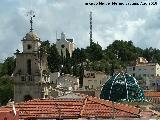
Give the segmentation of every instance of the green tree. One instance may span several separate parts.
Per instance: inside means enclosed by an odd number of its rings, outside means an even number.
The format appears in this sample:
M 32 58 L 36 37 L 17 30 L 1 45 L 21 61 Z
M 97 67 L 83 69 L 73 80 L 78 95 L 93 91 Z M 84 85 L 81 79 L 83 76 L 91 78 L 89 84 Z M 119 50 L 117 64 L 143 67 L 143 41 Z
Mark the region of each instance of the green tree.
M 6 105 L 6 104 L 8 101 L 9 100 L 12 98 L 13 98 L 13 85 L 12 80 L 10 76 L 11 76 L 15 68 L 16 64 L 15 58 L 13 56 L 11 57 L 6 58 L 4 62 L 2 64 L 1 62 L 0 75 L 0 105 Z
M 81 50 L 78 48 L 74 50 L 72 54 L 72 59 L 71 57 L 72 61 L 72 65 L 75 65 L 80 63 L 80 61 L 81 57 L 80 59 Z
M 98 61 L 102 59 L 103 55 L 102 47 L 97 43 L 92 42 L 91 46 L 88 46 L 85 51 L 86 57 L 88 59 L 91 61 Z
M 7 75 L 11 76 L 15 68 L 16 64 L 15 58 L 12 56 L 13 57 L 8 57 L 4 62 L 2 65 L 2 68 L 0 69 L 2 69 L 0 74 L 2 75 L 0 76 Z
M 41 44 L 42 48 L 43 46 L 44 52 L 45 50 L 48 54 L 50 46 L 50 42 L 47 40 L 48 41 L 43 41 Z
M 79 68 L 79 82 L 81 88 L 83 85 L 84 72 L 84 67 L 82 63 Z
M 62 61 L 57 49 L 55 44 L 54 44 L 50 45 L 50 46 L 48 50 L 48 56 L 47 61 L 48 59 L 48 65 L 50 72 L 54 73 L 52 72 L 58 72 L 60 69 L 61 65 L 61 61 Z
M 7 75 L 3 76 L 1 76 L 0 79 L 0 105 L 6 105 L 10 99 L 13 99 L 13 85 L 11 77 Z
M 134 61 L 136 61 L 136 59 L 140 56 L 142 56 L 143 50 L 139 48 L 134 46 L 132 41 L 131 41 L 115 40 L 114 42 L 107 47 L 108 48 L 104 50 L 104 59 L 107 59 L 107 62 L 108 60 L 111 65 L 113 62 L 114 69 L 115 67 L 118 68 L 125 67 L 129 64 Z
M 67 74 L 71 74 L 71 70 L 72 66 L 71 64 L 72 64 L 69 51 L 66 49 L 66 57 L 64 59 L 63 67 L 64 65 L 63 69 L 63 73 Z

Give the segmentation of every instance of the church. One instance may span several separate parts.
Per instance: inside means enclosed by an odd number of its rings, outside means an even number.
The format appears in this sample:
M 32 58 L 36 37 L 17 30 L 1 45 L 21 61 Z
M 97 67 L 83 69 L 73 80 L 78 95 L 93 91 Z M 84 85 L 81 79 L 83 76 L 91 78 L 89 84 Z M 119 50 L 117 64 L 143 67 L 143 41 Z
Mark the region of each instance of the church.
M 17 102 L 22 101 L 26 101 L 31 99 L 42 98 L 46 98 L 51 93 L 49 90 L 49 88 L 55 87 L 55 84 L 51 83 L 50 82 L 50 78 L 47 60 L 47 53 L 44 51 L 42 51 L 41 44 L 42 42 L 35 32 L 33 32 L 33 28 L 32 26 L 34 14 L 31 18 L 30 22 L 31 24 L 30 32 L 26 34 L 24 38 L 22 40 L 23 50 L 21 53 L 18 49 L 16 53 L 15 52 L 16 58 L 16 67 L 13 74 L 14 84 L 14 101 Z
M 70 55 L 71 58 L 73 52 L 75 49 L 76 48 L 74 43 L 74 39 L 67 39 L 65 35 L 66 34 L 62 32 L 61 34 L 61 38 L 59 39 L 57 39 L 56 43 L 56 47 L 59 53 L 59 55 L 66 57 L 66 51 L 67 49 Z

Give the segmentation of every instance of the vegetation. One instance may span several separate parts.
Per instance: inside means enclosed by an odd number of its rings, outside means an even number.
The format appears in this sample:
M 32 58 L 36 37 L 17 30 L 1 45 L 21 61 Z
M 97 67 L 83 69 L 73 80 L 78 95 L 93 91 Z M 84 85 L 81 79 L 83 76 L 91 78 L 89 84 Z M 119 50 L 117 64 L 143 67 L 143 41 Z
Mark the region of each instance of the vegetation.
M 13 87 L 12 80 L 11 76 L 14 70 L 15 66 L 15 58 L 13 57 L 9 57 L 3 62 L 5 63 L 1 63 L 0 66 L 0 105 L 4 105 L 11 99 L 13 99 Z

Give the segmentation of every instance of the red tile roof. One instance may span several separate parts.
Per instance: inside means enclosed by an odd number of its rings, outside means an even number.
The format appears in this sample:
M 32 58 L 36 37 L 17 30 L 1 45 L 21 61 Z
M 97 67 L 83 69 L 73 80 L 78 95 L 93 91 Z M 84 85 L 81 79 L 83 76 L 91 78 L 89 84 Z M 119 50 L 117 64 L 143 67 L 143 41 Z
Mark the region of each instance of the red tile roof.
M 160 92 L 156 92 L 152 91 L 153 92 L 144 92 L 145 97 L 160 97 Z
M 0 120 L 19 120 L 19 113 L 17 110 L 15 115 L 14 111 L 10 108 L 1 107 L 0 110 Z
M 66 99 L 68 98 L 63 99 L 57 98 L 59 99 L 37 99 L 25 102 L 18 103 L 15 105 L 16 109 L 19 109 L 19 115 L 20 119 L 31 118 L 47 119 L 52 118 L 60 118 L 58 117 L 65 118 L 71 118 L 90 117 L 95 117 L 110 118 L 114 116 L 115 117 L 140 117 L 140 109 L 135 107 L 123 104 L 118 103 L 114 103 L 110 101 L 103 100 L 96 98 L 92 97 L 88 97 L 86 96 L 85 98 L 75 99 Z M 10 106 L 5 106 L 5 108 L 13 108 Z M 1 112 L 1 107 L 0 110 Z
M 145 96 L 147 100 L 153 103 L 159 104 L 160 102 L 160 92 L 152 91 L 148 91 L 144 93 Z

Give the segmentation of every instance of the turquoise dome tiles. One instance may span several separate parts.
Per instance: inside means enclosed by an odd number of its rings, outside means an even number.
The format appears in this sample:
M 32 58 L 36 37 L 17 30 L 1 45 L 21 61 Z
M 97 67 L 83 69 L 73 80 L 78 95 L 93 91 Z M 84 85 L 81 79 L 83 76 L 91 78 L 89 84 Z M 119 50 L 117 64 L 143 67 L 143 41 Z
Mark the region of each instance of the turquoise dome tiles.
M 115 101 L 122 101 L 137 102 L 144 101 L 145 97 L 144 99 L 144 93 L 143 91 L 138 84 L 136 79 L 130 75 L 126 73 L 120 73 L 116 74 L 109 79 L 103 86 L 102 90 L 101 91 L 100 98 L 103 99 Z

